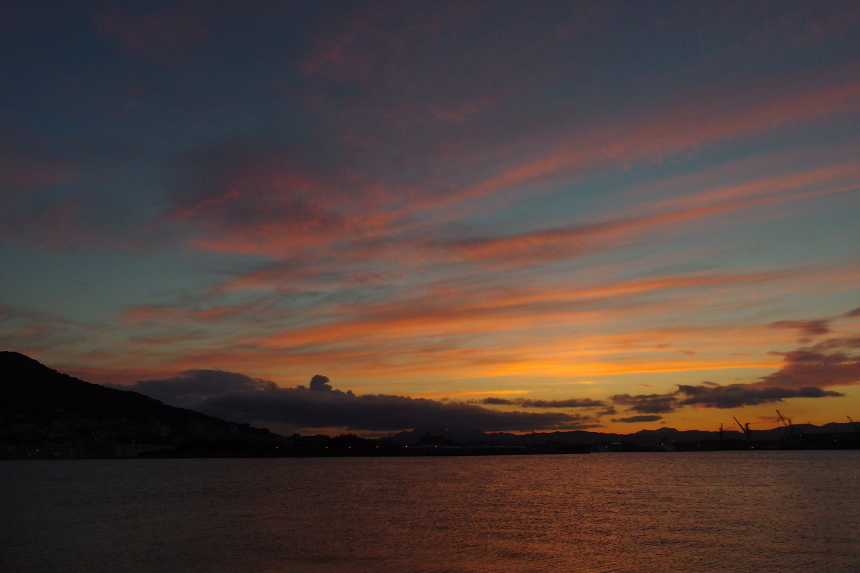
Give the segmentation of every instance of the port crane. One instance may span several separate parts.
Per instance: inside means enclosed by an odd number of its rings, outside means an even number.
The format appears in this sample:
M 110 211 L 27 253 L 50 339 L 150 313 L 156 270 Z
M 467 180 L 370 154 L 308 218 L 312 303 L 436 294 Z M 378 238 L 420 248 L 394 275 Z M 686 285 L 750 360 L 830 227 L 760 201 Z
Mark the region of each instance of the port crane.
M 779 410 L 776 410 L 776 411 L 778 415 L 778 421 L 781 426 L 786 427 L 791 427 L 792 423 L 791 424 L 791 419 L 785 416 L 783 416 Z
M 782 415 L 780 411 L 776 410 L 777 415 L 778 413 L 778 421 L 781 426 L 785 428 L 782 438 L 791 440 L 795 438 L 799 438 L 800 434 L 796 427 L 792 424 L 792 419 Z
M 745 426 L 740 423 L 736 417 L 733 418 L 744 435 L 745 435 L 748 446 L 751 442 L 751 435 L 752 429 L 751 431 L 749 427 L 749 423 L 746 423 Z

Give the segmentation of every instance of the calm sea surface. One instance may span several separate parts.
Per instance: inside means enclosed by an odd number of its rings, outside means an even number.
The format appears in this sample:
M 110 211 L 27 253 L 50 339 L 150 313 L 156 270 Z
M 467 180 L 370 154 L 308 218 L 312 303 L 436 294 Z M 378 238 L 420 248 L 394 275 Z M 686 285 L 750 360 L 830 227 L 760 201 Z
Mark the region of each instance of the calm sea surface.
M 231 572 L 637 572 L 860 572 L 860 451 L 778 452 L 738 452 L 419 458 L 0 461 L 0 570 L 4 572 Z

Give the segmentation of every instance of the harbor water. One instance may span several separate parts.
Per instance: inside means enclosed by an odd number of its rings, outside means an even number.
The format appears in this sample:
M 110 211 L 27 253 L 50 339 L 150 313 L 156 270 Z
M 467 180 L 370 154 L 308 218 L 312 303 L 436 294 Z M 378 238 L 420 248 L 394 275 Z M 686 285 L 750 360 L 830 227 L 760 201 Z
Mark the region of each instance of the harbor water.
M 582 455 L 372 458 L 188 459 L 0 461 L 0 570 L 8 573 L 134 573 L 191 572 L 222 573 L 449 572 L 709 572 L 726 571 L 846 573 L 860 571 L 860 451 L 743 451 L 690 453 L 614 453 Z

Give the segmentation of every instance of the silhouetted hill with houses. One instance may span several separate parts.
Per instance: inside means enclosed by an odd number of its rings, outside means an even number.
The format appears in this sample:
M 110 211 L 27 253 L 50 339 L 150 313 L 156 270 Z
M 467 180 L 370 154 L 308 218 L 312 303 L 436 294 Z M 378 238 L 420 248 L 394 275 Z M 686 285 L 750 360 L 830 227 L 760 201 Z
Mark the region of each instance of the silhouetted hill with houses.
M 14 352 L 0 352 L 0 415 L 13 417 L 24 412 L 28 417 L 52 419 L 60 415 L 71 415 L 101 419 L 121 419 L 141 423 L 156 420 L 167 424 L 194 421 L 227 428 L 230 422 L 189 410 L 166 405 L 159 401 L 136 392 L 113 389 L 90 383 L 56 371 L 22 354 Z
M 131 457 L 147 452 L 178 453 L 189 455 L 204 455 L 250 453 L 258 454 L 268 449 L 268 443 L 283 438 L 266 430 L 233 423 L 197 412 L 167 405 L 157 400 L 132 391 L 124 391 L 93 384 L 53 370 L 22 354 L 14 352 L 0 352 L 0 443 L 5 457 Z

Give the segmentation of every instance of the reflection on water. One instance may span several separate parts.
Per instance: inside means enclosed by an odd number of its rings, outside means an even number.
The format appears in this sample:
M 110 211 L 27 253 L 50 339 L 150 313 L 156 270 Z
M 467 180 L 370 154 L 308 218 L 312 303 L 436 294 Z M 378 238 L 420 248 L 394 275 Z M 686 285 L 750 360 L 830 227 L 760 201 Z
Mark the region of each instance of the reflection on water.
M 27 572 L 303 572 L 637 572 L 777 571 L 860 572 L 860 451 L 770 452 L 627 454 L 429 458 L 400 458 L 8 461 L 0 463 L 0 570 L 10 573 Z

